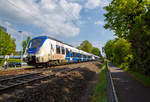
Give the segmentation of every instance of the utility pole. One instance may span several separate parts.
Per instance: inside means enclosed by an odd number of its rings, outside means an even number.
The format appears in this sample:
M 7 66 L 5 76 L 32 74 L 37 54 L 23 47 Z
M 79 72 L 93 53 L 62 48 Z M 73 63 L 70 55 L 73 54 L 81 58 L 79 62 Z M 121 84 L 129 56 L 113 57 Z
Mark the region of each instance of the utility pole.
M 23 39 L 23 31 L 18 31 L 21 35 L 21 41 L 22 39 L 21 43 L 21 47 L 22 45 Z M 21 65 L 23 61 L 23 47 L 22 47 L 21 54 Z

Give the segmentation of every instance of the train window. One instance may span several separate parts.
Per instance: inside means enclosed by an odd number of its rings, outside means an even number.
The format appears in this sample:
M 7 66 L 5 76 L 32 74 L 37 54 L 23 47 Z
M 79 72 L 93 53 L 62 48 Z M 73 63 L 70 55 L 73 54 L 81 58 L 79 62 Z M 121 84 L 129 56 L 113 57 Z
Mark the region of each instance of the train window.
M 77 52 L 76 55 L 77 58 L 79 56 Z
M 59 54 L 60 54 L 60 46 L 56 45 L 56 53 Z
M 54 51 L 53 45 L 51 43 L 51 50 Z
M 78 52 L 77 56 L 80 57 L 80 54 Z
M 74 57 L 74 52 L 72 52 L 72 57 Z
M 72 51 L 70 49 L 70 54 L 72 58 Z
M 67 48 L 66 50 L 66 54 L 67 56 L 69 52 Z
M 73 53 L 73 57 L 76 57 L 76 53 L 74 51 Z
M 34 49 L 39 47 L 44 39 L 38 38 L 36 39 L 31 40 L 29 47 L 29 48 Z
M 76 53 L 74 51 L 74 57 L 76 57 Z
M 65 50 L 63 46 L 62 49 L 62 54 L 65 54 Z

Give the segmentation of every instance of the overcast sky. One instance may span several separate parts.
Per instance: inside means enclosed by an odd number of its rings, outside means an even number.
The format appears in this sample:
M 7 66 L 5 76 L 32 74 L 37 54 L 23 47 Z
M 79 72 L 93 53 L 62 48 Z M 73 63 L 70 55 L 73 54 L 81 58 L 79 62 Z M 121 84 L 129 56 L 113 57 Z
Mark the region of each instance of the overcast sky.
M 29 36 L 33 37 L 43 35 L 47 35 L 53 37 L 66 43 L 71 44 L 74 46 L 78 46 L 81 42 L 85 40 L 89 40 L 93 45 L 94 46 L 100 48 L 109 40 L 114 38 L 113 33 L 113 32 L 104 29 L 103 27 L 105 23 L 103 13 L 104 15 L 105 11 L 103 7 L 109 4 L 110 0 L 0 0 L 0 25 L 1 25 L 7 28 L 8 32 L 12 35 L 12 37 L 16 39 L 17 49 L 17 50 L 21 50 L 21 41 L 26 39 L 28 35 Z M 23 31 L 21 35 L 18 31 Z

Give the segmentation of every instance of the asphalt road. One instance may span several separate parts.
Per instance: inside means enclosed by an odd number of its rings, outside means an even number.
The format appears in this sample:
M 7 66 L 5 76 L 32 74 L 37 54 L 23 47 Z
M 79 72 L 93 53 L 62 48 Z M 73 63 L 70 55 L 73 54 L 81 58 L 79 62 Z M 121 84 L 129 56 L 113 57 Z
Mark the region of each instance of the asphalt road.
M 117 92 L 118 98 L 120 102 L 150 102 L 150 87 L 147 87 L 145 86 L 140 82 L 134 78 L 126 72 L 123 71 L 111 64 L 109 64 L 111 73 L 112 73 L 112 75 L 114 82 L 115 88 Z

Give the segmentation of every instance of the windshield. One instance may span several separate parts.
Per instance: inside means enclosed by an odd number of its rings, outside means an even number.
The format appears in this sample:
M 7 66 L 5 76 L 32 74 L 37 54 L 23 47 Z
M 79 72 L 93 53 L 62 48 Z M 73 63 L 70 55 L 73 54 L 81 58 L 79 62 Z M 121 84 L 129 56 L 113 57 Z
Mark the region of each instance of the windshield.
M 35 39 L 31 40 L 29 47 L 29 48 L 34 49 L 34 48 L 38 48 L 44 39 L 38 38 L 39 39 Z

